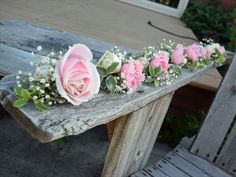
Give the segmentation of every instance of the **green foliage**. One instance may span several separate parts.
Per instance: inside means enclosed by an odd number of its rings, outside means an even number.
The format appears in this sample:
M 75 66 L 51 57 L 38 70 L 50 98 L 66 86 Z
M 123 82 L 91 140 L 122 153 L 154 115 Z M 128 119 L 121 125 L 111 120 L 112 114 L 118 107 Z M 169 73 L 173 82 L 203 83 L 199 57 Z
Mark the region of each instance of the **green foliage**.
M 63 150 L 63 147 L 67 144 L 69 143 L 69 138 L 68 137 L 64 137 L 53 141 L 52 144 L 55 144 L 58 148 L 59 150 Z
M 13 104 L 13 106 L 19 108 L 25 105 L 26 105 L 26 104 L 29 100 L 26 98 L 20 98 L 16 100 L 15 100 Z
M 108 73 L 107 73 L 106 69 L 99 66 L 97 66 L 97 70 L 100 76 L 101 82 L 106 76 L 107 78 Z
M 106 69 L 102 67 L 98 66 L 97 65 L 97 69 L 99 73 L 101 81 L 101 86 L 99 86 L 103 89 L 107 90 L 111 93 L 115 93 L 116 91 L 117 86 L 117 82 L 116 77 L 118 76 L 117 74 L 113 74 L 114 70 L 116 69 L 119 64 L 120 63 L 116 62 L 114 63 Z
M 160 67 L 155 67 L 157 68 L 151 67 L 150 66 L 144 69 L 144 70 L 146 77 L 145 81 L 150 84 L 154 86 L 155 87 L 159 86 L 161 81 L 158 78 L 162 77 L 163 73 Z
M 33 100 L 34 104 L 37 109 L 43 111 L 41 110 L 46 110 L 49 108 L 45 105 L 44 105 L 42 100 L 40 99 L 38 100 Z
M 223 10 L 219 2 L 220 1 L 214 1 L 214 3 L 208 4 L 201 2 L 199 0 L 193 1 L 191 1 L 189 6 L 185 12 L 182 17 L 182 20 L 186 23 L 188 27 L 190 27 L 198 38 L 200 40 L 201 40 L 206 37 L 213 38 L 214 40 L 215 41 L 220 43 L 226 46 L 227 49 L 230 50 L 235 51 L 236 49 L 236 25 L 233 21 L 236 17 L 236 9 L 235 9 L 228 11 Z
M 19 87 L 15 86 L 14 89 L 14 91 L 17 97 L 18 98 L 14 101 L 13 106 L 18 108 L 22 107 L 28 103 L 28 102 L 32 100 L 34 104 L 37 109 L 43 111 L 41 110 L 45 110 L 49 108 L 45 105 L 44 104 L 42 99 L 33 99 L 33 96 L 37 94 L 38 96 L 38 91 L 34 89 L 26 89 Z
M 118 62 L 113 62 L 115 63 L 111 63 L 113 64 L 107 68 L 107 73 L 110 74 L 115 71 L 119 64 Z
M 225 59 L 224 55 L 222 53 L 221 55 L 219 51 L 217 51 L 217 57 L 215 59 L 215 66 L 221 66 L 222 64 Z
M 189 61 L 188 63 L 187 61 L 186 67 L 190 69 L 190 70 L 194 70 L 204 68 L 206 65 L 204 63 L 197 61 L 192 61 L 194 62 Z
M 162 143 L 168 144 L 170 147 L 174 148 L 179 143 L 182 138 L 186 136 L 191 137 L 195 134 L 196 134 L 202 123 L 203 119 L 205 116 L 206 115 L 202 112 L 200 113 L 195 115 L 191 114 L 186 114 L 182 117 L 176 117 L 171 115 L 167 115 L 163 124 L 162 128 L 160 132 L 159 139 Z
M 106 86 L 112 94 L 113 93 L 114 93 L 116 88 L 117 82 L 112 75 L 109 75 L 106 79 Z

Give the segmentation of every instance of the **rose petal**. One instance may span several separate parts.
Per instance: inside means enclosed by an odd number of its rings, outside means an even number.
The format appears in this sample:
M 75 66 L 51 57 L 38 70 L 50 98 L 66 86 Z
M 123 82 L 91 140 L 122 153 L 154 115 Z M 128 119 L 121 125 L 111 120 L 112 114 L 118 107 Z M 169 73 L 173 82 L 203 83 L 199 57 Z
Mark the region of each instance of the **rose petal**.
M 70 48 L 69 49 L 65 54 L 62 59 L 61 68 L 62 70 L 64 67 L 65 61 L 66 63 L 68 59 L 72 57 L 73 58 L 77 58 L 82 60 L 86 60 L 88 61 L 92 60 L 93 56 L 91 51 L 90 50 L 86 45 L 80 44 L 76 44 L 74 45 Z

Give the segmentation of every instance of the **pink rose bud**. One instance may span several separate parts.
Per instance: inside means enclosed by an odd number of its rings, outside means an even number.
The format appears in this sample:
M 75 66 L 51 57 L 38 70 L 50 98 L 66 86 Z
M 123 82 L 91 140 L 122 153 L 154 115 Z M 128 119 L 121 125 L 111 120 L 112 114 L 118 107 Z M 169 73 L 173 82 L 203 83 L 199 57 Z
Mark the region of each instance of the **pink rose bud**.
M 225 50 L 224 46 L 220 46 L 219 48 L 219 52 L 222 54 L 226 53 L 225 52 Z
M 131 60 L 130 62 L 123 65 L 121 69 L 121 75 L 123 75 L 126 82 L 125 85 L 125 89 L 126 89 L 131 92 L 132 91 L 136 89 L 144 80 L 144 74 L 142 73 L 143 69 L 143 66 L 141 62 L 137 60 Z
M 182 44 L 178 44 L 171 54 L 171 62 L 174 64 L 179 65 L 184 63 L 185 59 L 184 52 L 184 48 Z
M 191 45 L 186 48 L 186 54 L 189 60 L 194 61 L 200 60 L 199 59 L 201 56 L 201 50 L 199 46 L 195 43 Z
M 207 46 L 205 47 L 201 50 L 202 57 L 205 58 L 211 58 L 212 53 L 212 49 Z
M 91 61 L 93 57 L 91 52 L 89 48 L 82 44 L 77 44 L 72 46 L 62 58 L 56 64 L 55 75 L 56 73 L 56 83 L 57 89 L 60 95 L 68 101 L 74 105 L 78 105 L 89 100 L 96 94 L 99 92 L 100 84 L 100 78 L 95 65 Z
M 169 58 L 169 54 L 167 52 L 163 51 L 158 51 L 158 52 L 154 54 L 154 58 L 151 61 L 149 66 L 154 68 L 159 67 L 160 67 L 163 72 L 166 73 L 168 69 L 169 65 L 168 62 Z

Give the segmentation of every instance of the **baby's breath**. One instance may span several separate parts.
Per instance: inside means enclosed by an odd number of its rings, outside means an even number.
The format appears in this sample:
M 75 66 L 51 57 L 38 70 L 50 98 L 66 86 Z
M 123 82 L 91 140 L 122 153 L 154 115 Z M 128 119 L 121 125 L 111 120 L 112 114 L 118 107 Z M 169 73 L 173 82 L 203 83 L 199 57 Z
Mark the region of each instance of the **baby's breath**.
M 38 109 L 45 109 L 48 107 L 45 105 L 50 105 L 59 103 L 60 104 L 65 102 L 65 99 L 61 97 L 57 90 L 55 79 L 55 68 L 57 61 L 56 53 L 55 53 L 53 49 L 47 56 L 42 57 L 41 61 L 39 63 L 35 64 L 32 62 L 30 62 L 30 65 L 35 65 L 36 69 L 34 73 L 30 72 L 26 72 L 18 71 L 18 75 L 16 77 L 16 89 L 24 89 L 28 94 L 29 98 L 27 98 L 28 101 L 32 100 Z M 42 50 L 42 46 L 38 46 L 36 51 L 40 51 Z M 62 51 L 60 51 L 59 54 L 62 55 Z M 20 97 L 21 99 L 21 95 L 16 95 Z M 52 60 L 51 57 L 55 57 Z M 16 100 L 16 104 L 17 102 L 19 100 Z M 34 55 L 34 53 L 31 54 Z

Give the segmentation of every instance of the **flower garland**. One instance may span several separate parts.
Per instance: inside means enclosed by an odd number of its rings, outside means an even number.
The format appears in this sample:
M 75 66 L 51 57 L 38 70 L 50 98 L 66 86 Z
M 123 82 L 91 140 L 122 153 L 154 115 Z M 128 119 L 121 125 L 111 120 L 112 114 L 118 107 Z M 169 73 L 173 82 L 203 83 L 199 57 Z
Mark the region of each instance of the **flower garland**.
M 110 51 L 106 51 L 99 60 L 96 65 L 91 62 L 93 58 L 92 53 L 88 47 L 82 44 L 75 44 L 67 50 L 63 56 L 61 51 L 57 56 L 54 51 L 41 59 L 40 63 L 36 64 L 36 69 L 34 73 L 20 71 L 16 77 L 16 84 L 14 88 L 16 99 L 13 104 L 15 107 L 19 108 L 25 105 L 31 100 L 38 110 L 43 110 L 48 109 L 48 106 L 55 104 L 61 104 L 68 102 L 74 105 L 79 105 L 92 99 L 98 93 L 100 88 L 111 93 L 132 93 L 144 82 L 155 87 L 159 86 L 168 85 L 176 78 L 180 76 L 182 72 L 182 68 L 187 68 L 191 70 L 202 68 L 209 64 L 213 63 L 217 66 L 221 65 L 225 59 L 225 49 L 217 43 L 210 39 L 205 39 L 199 44 L 194 43 L 188 46 L 184 46 L 171 41 L 163 40 L 158 48 L 149 46 L 143 49 L 138 57 L 126 52 L 122 52 L 116 47 Z M 41 51 L 43 47 L 39 46 L 36 50 Z

